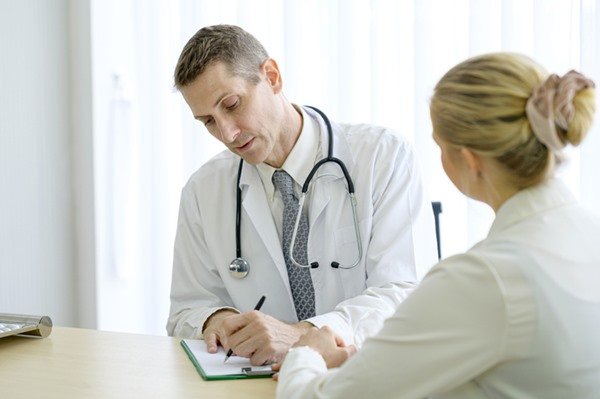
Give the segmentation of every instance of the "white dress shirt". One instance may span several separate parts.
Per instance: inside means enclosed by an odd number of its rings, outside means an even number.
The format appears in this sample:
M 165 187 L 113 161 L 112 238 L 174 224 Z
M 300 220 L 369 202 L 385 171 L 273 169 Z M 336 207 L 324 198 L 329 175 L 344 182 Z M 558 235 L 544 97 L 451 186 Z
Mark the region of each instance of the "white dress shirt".
M 303 123 L 301 132 L 293 148 L 280 169 L 284 170 L 292 177 L 294 184 L 294 191 L 299 199 L 302 187 L 313 167 L 320 155 L 319 127 L 317 122 L 305 113 L 301 107 L 295 107 L 302 115 Z M 280 239 L 282 239 L 283 231 L 283 200 L 280 192 L 276 190 L 272 181 L 273 174 L 277 169 L 265 163 L 261 163 L 256 166 L 260 176 Z M 308 190 L 305 202 L 309 207 L 311 203 L 310 199 L 312 191 Z
M 321 355 L 306 347 L 293 349 L 287 356 L 280 373 L 277 394 L 278 398 L 485 398 L 552 398 L 600 398 L 600 218 L 579 206 L 561 182 L 552 179 L 540 185 L 519 192 L 500 207 L 487 238 L 464 254 L 448 258 L 434 267 L 414 292 L 401 305 L 376 336 L 366 341 L 362 349 L 340 368 L 327 371 Z

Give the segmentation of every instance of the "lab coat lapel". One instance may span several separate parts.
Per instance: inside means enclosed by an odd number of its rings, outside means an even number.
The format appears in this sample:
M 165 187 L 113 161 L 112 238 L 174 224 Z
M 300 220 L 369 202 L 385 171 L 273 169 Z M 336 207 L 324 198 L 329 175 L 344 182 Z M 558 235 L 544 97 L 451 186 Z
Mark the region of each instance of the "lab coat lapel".
M 244 162 L 240 184 L 242 191 L 242 223 L 244 223 L 245 216 L 253 225 L 268 251 L 274 263 L 282 275 L 285 282 L 288 278 L 283 253 L 282 246 L 273 219 L 266 195 L 258 172 L 254 166 Z

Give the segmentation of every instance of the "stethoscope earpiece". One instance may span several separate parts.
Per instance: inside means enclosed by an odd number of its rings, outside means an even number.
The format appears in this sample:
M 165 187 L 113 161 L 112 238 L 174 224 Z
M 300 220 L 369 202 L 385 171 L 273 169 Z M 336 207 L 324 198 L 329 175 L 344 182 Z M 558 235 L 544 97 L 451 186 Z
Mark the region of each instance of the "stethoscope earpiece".
M 313 262 L 309 265 L 311 265 L 311 268 L 315 269 L 319 267 L 319 263 L 315 261 L 316 262 Z

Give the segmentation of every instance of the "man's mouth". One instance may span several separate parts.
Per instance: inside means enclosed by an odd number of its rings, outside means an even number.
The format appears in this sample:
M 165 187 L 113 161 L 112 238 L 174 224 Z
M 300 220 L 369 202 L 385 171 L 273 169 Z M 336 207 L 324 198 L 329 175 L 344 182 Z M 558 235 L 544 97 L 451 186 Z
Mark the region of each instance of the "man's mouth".
M 250 148 L 254 140 L 254 138 L 251 139 L 243 145 L 236 147 L 237 150 L 242 152 L 245 151 Z

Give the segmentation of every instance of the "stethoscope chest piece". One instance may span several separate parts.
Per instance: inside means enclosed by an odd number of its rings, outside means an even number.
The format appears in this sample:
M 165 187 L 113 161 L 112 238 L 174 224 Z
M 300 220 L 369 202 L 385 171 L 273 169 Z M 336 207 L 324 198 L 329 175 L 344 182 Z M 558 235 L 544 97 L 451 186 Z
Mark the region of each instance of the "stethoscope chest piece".
M 249 271 L 249 264 L 244 258 L 238 257 L 233 260 L 229 266 L 229 271 L 234 278 L 240 279 L 244 278 L 248 275 Z

